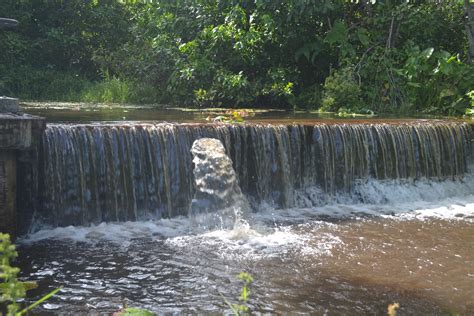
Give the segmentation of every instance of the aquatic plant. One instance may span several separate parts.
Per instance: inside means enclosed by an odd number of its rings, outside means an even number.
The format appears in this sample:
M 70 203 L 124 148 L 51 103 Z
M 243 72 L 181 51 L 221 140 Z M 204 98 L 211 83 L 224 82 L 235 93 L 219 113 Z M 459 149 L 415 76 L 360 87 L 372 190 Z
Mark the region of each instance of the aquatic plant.
M 18 316 L 26 314 L 31 310 L 39 305 L 57 293 L 62 288 L 57 288 L 30 305 L 22 309 L 19 303 L 21 299 L 25 298 L 27 291 L 37 287 L 36 282 L 22 282 L 18 280 L 18 274 L 21 270 L 19 268 L 11 266 L 10 261 L 14 259 L 18 256 L 14 245 L 11 243 L 9 235 L 0 233 L 0 295 L 0 303 L 8 303 L 7 308 L 7 316 Z
M 239 110 L 234 110 L 226 111 L 225 114 L 219 115 L 213 118 L 209 116 L 205 119 L 208 121 L 226 123 L 241 123 L 245 122 L 245 117 L 250 117 L 255 115 L 254 111 L 249 109 L 241 109 Z
M 239 304 L 231 304 L 221 293 L 221 296 L 225 302 L 229 307 L 234 315 L 238 316 L 241 315 L 249 315 L 249 308 L 247 304 L 248 299 L 250 295 L 249 287 L 253 281 L 253 277 L 249 273 L 245 272 L 242 272 L 236 277 L 243 282 L 243 284 L 239 298 Z

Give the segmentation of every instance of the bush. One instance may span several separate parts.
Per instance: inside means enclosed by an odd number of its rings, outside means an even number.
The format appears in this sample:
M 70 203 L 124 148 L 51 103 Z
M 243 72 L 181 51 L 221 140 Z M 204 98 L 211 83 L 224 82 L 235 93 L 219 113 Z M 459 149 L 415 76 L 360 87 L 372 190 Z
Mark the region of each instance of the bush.
M 342 108 L 357 109 L 361 108 L 362 103 L 361 98 L 361 89 L 358 83 L 355 79 L 355 75 L 353 69 L 350 67 L 346 67 L 334 71 L 326 78 L 324 86 L 321 109 L 325 111 L 337 111 Z
M 441 113 L 451 115 L 459 115 L 465 113 L 466 109 L 471 108 L 470 99 L 468 94 L 474 85 L 474 66 L 471 64 L 466 64 L 461 61 L 457 55 L 453 56 L 445 51 L 429 48 L 422 51 L 416 46 L 409 52 L 409 56 L 403 66 L 398 72 L 404 79 L 406 84 L 405 89 L 408 98 L 411 111 L 422 111 L 426 113 Z
M 3 76 L 0 80 L 0 94 L 8 95 L 18 97 L 25 100 L 65 101 L 80 101 L 81 97 L 81 93 L 85 88 L 91 84 L 88 80 L 76 74 L 45 69 L 35 69 L 29 66 L 23 66 L 9 71 L 1 72 Z
M 26 314 L 31 310 L 45 301 L 57 293 L 61 288 L 56 289 L 54 290 L 26 308 L 22 309 L 21 308 L 19 301 L 26 297 L 26 291 L 37 287 L 36 283 L 32 282 L 20 282 L 17 276 L 21 269 L 10 266 L 10 261 L 16 258 L 18 254 L 17 253 L 14 245 L 11 243 L 9 235 L 0 233 L 0 303 L 7 303 L 7 316 L 20 316 Z
M 297 109 L 301 109 L 308 110 L 315 109 L 321 106 L 322 98 L 322 88 L 320 84 L 315 84 L 308 87 L 303 88 L 299 94 L 295 94 L 295 98 L 294 102 Z

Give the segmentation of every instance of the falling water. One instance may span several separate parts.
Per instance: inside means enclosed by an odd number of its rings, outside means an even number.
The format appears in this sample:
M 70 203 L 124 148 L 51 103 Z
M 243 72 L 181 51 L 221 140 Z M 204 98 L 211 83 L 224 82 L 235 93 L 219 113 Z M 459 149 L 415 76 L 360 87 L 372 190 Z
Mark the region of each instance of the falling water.
M 242 226 L 246 226 L 245 218 L 250 214 L 250 206 L 238 183 L 237 177 L 232 165 L 232 160 L 225 154 L 225 149 L 219 140 L 212 138 L 202 138 L 194 141 L 191 151 L 193 155 L 194 171 L 194 175 L 196 190 L 190 209 L 192 216 L 197 223 L 206 230 L 210 228 L 230 228 Z
M 187 214 L 196 190 L 193 177 L 193 162 L 190 150 L 195 139 L 207 137 L 219 139 L 232 161 L 242 190 L 254 205 L 263 201 L 285 208 L 295 205 L 295 190 L 316 187 L 329 196 L 343 192 L 351 194 L 356 181 L 373 178 L 380 179 L 418 179 L 422 178 L 441 179 L 462 177 L 467 170 L 467 157 L 470 138 L 470 125 L 463 123 L 436 121 L 427 121 L 392 124 L 383 123 L 371 124 L 266 125 L 252 124 L 238 125 L 216 124 L 146 124 L 142 123 L 86 125 L 50 124 L 44 134 L 43 145 L 42 213 L 45 221 L 54 226 L 59 226 L 168 217 Z

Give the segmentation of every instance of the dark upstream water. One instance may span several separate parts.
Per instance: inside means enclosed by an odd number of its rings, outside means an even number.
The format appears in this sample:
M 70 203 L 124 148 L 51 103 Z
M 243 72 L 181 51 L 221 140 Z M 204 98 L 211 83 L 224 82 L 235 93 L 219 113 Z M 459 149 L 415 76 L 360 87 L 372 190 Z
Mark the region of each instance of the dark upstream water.
M 215 117 L 234 111 L 231 109 L 226 110 L 220 109 L 203 109 L 169 108 L 158 105 L 118 105 L 96 104 L 64 103 L 25 102 L 20 105 L 23 111 L 29 114 L 47 117 L 49 122 L 104 122 L 151 121 L 188 123 L 192 122 L 197 123 L 211 122 Z M 244 119 L 251 122 L 284 123 L 290 123 L 294 122 L 303 123 L 311 123 L 317 120 L 326 120 L 344 121 L 356 119 L 369 119 L 377 117 L 360 115 L 355 117 L 351 116 L 342 118 L 332 113 L 322 113 L 315 111 L 311 112 L 301 111 L 287 111 L 275 109 L 266 109 L 262 110 L 252 110 Z M 394 120 L 406 119 L 406 117 L 396 116 L 390 118 Z M 421 116 L 417 118 L 424 119 L 428 118 L 433 119 L 439 117 L 431 117 Z
M 150 121 L 173 122 L 187 123 L 192 122 L 207 122 L 220 115 L 233 110 L 210 109 L 167 108 L 163 106 L 118 105 L 92 104 L 62 103 L 37 103 L 31 102 L 21 104 L 22 109 L 27 113 L 47 117 L 49 121 L 62 122 L 127 121 Z M 308 115 L 308 113 L 300 113 L 278 110 L 257 110 L 249 114 L 252 114 L 244 119 L 247 120 L 267 121 L 280 120 L 287 121 L 296 120 L 322 118 L 330 118 L 335 115 L 327 114 L 313 113 Z
M 236 304 L 241 286 L 235 276 L 244 270 L 253 276 L 249 305 L 253 313 L 337 315 L 344 314 L 385 315 L 388 303 L 399 302 L 401 315 L 474 314 L 474 177 L 470 154 L 471 131 L 467 124 L 452 121 L 402 120 L 336 120 L 310 116 L 263 114 L 253 123 L 240 125 L 188 123 L 204 121 L 203 113 L 185 112 L 174 113 L 130 108 L 116 110 L 131 114 L 120 119 L 116 113 L 104 118 L 102 112 L 62 109 L 44 111 L 30 107 L 30 113 L 46 114 L 52 122 L 44 133 L 38 186 L 38 201 L 28 234 L 19 240 L 20 264 L 23 278 L 37 281 L 40 287 L 29 295 L 32 300 L 59 286 L 64 286 L 61 291 L 35 312 L 39 314 L 111 314 L 125 305 L 146 308 L 161 314 L 209 314 L 229 311 L 221 295 Z M 222 210 L 187 217 L 189 206 L 197 200 L 197 190 L 203 196 L 228 196 L 230 191 L 219 191 L 219 176 L 196 189 L 195 181 L 205 181 L 209 175 L 226 174 L 233 182 L 237 178 L 240 189 L 229 183 L 235 195 L 250 202 L 251 212 L 241 212 L 234 204 Z M 204 137 L 218 138 L 223 145 L 219 158 L 199 149 L 194 159 L 190 151 L 194 141 Z M 233 209 L 236 226 L 222 226 Z M 223 164 L 234 171 L 219 173 Z M 164 125 L 163 120 L 182 122 Z

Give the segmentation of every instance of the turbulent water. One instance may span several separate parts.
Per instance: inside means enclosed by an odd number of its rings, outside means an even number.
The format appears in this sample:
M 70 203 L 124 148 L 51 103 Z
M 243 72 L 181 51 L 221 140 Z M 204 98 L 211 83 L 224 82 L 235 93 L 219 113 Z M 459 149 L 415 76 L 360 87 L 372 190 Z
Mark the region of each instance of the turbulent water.
M 41 183 L 41 205 L 30 234 L 20 239 L 20 264 L 24 278 L 37 280 L 40 287 L 29 295 L 31 301 L 57 286 L 63 286 L 62 291 L 36 311 L 40 314 L 110 314 L 126 305 L 149 309 L 160 314 L 203 314 L 229 312 L 222 296 L 237 304 L 241 285 L 235 277 L 240 271 L 247 271 L 254 277 L 249 303 L 252 313 L 357 314 L 385 314 L 388 303 L 399 302 L 402 314 L 416 315 L 457 313 L 468 314 L 474 310 L 474 176 L 470 171 L 470 128 L 467 124 L 439 121 L 412 121 L 398 123 L 287 125 L 100 124 L 83 125 L 49 124 L 44 137 Z M 226 201 L 202 193 L 241 196 L 232 202 L 249 198 L 253 211 L 241 213 L 241 225 L 205 225 L 230 219 Z M 206 144 L 194 146 L 194 163 L 191 149 L 194 142 L 204 137 L 214 138 L 214 151 Z M 196 211 L 200 216 L 197 225 L 195 215 L 187 217 L 190 208 L 206 205 L 211 212 Z
M 240 288 L 235 276 L 241 271 L 247 271 L 254 276 L 250 305 L 253 312 L 331 314 L 384 314 L 388 303 L 400 302 L 403 314 L 441 314 L 449 312 L 469 314 L 474 308 L 474 194 L 474 176 L 468 173 L 463 179 L 435 181 L 372 180 L 356 183 L 354 189 L 357 194 L 343 194 L 331 200 L 328 196 L 327 205 L 279 209 L 263 204 L 253 216 L 249 226 L 232 229 L 220 229 L 202 232 L 186 217 L 149 221 L 100 224 L 86 227 L 72 226 L 39 231 L 22 239 L 20 250 L 24 275 L 39 282 L 40 289 L 32 294 L 38 295 L 62 284 L 65 288 L 38 311 L 46 313 L 111 313 L 125 304 L 148 308 L 156 312 L 178 314 L 222 312 L 227 309 L 219 293 L 236 303 Z
M 294 190 L 315 187 L 333 196 L 343 192 L 352 192 L 356 181 L 371 179 L 415 179 L 424 178 L 442 179 L 462 176 L 466 170 L 466 157 L 469 146 L 470 127 L 466 124 L 437 121 L 417 121 L 395 124 L 321 124 L 309 126 L 299 125 L 215 125 L 151 124 L 49 125 L 44 136 L 44 168 L 41 187 L 42 204 L 40 208 L 47 224 L 54 226 L 76 225 L 112 221 L 138 220 L 186 215 L 194 195 L 193 166 L 190 150 L 192 144 L 197 138 L 208 137 L 219 139 L 224 145 L 237 173 L 242 190 L 255 206 L 264 201 L 278 207 L 286 208 L 295 206 Z
M 251 210 L 247 199 L 242 192 L 231 160 L 226 154 L 225 149 L 219 140 L 212 138 L 202 138 L 194 141 L 191 151 L 193 155 L 194 172 L 193 173 L 196 187 L 195 194 L 190 206 L 190 215 L 194 222 L 205 230 L 219 228 L 231 228 L 246 224 L 243 218 L 249 215 Z

